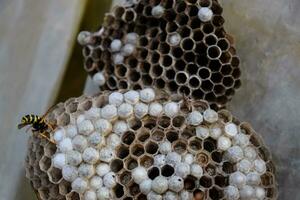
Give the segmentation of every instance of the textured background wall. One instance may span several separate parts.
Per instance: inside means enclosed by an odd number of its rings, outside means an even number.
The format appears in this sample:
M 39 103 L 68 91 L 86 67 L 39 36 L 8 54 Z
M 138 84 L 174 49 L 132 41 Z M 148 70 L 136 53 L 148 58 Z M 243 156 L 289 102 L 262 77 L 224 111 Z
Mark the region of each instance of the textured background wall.
M 244 0 L 224 0 L 223 3 L 225 15 L 227 30 L 235 36 L 238 50 L 242 63 L 242 86 L 233 99 L 230 105 L 232 112 L 242 119 L 251 122 L 253 126 L 263 137 L 272 152 L 274 160 L 277 165 L 279 188 L 280 193 L 279 198 L 285 200 L 296 199 L 300 199 L 300 192 L 298 188 L 300 181 L 300 140 L 299 133 L 300 125 L 299 121 L 300 117 L 300 92 L 299 88 L 300 84 L 300 11 L 300 0 L 288 0 L 284 1 L 278 0 L 254 0 L 250 1 Z

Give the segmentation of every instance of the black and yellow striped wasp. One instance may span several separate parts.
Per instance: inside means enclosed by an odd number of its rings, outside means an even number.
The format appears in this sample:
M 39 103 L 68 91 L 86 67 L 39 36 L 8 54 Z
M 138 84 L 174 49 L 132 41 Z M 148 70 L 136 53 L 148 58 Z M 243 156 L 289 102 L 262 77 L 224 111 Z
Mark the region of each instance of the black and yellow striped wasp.
M 55 131 L 54 130 L 54 126 L 47 122 L 45 118 L 50 111 L 53 110 L 54 106 L 52 106 L 44 115 L 40 117 L 40 116 L 32 114 L 26 115 L 22 117 L 21 122 L 17 127 L 20 129 L 28 125 L 30 125 L 29 129 L 27 129 L 26 133 L 31 127 L 33 132 L 37 132 L 39 136 L 46 139 L 52 143 L 55 143 L 51 138 L 46 135 L 47 130 Z

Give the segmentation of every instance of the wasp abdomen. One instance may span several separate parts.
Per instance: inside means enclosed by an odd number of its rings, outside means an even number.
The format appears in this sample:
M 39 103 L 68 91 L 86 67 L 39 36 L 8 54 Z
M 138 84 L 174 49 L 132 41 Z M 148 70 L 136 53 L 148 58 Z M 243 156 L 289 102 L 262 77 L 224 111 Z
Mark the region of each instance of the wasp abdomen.
M 31 124 L 39 122 L 41 119 L 40 117 L 36 115 L 30 114 L 31 115 L 27 115 L 22 118 L 22 123 L 26 123 Z

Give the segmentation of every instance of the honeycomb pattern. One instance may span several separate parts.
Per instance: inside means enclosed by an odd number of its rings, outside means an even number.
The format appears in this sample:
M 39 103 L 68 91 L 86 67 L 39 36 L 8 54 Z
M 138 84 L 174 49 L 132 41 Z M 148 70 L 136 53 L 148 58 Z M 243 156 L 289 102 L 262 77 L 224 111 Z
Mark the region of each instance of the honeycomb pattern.
M 214 109 L 223 107 L 232 97 L 241 84 L 240 77 L 241 72 L 239 66 L 240 62 L 235 49 L 232 37 L 225 32 L 223 25 L 222 8 L 217 0 L 140 0 L 135 3 L 120 5 L 114 8 L 112 12 L 106 14 L 103 26 L 100 30 L 94 33 L 84 32 L 80 33 L 78 38 L 80 43 L 84 46 L 83 53 L 85 60 L 85 69 L 95 79 L 101 90 L 132 89 L 140 89 L 149 86 L 165 90 L 170 94 L 175 93 L 196 99 L 206 99 Z M 136 38 L 128 39 L 128 35 L 136 34 Z M 132 48 L 125 48 L 129 43 L 134 44 Z M 101 82 L 97 78 L 97 73 L 101 74 Z M 121 49 L 119 53 L 114 50 Z
M 202 100 L 181 99 L 174 96 L 168 96 L 158 93 L 152 103 L 159 103 L 165 107 L 159 116 L 151 116 L 150 112 L 142 117 L 138 117 L 133 114 L 125 120 L 129 128 L 120 135 L 120 142 L 114 149 L 114 156 L 108 162 L 110 169 L 115 175 L 115 182 L 109 193 L 109 199 L 191 199 L 195 195 L 200 199 L 228 199 L 227 187 L 234 185 L 232 178 L 233 174 L 244 169 L 240 166 L 242 161 L 237 161 L 235 156 L 229 156 L 229 147 L 240 146 L 244 152 L 244 156 L 250 159 L 248 147 L 255 152 L 251 159 L 263 161 L 265 169 L 252 167 L 251 172 L 261 173 L 259 182 L 255 183 L 246 181 L 249 188 L 262 188 L 264 193 L 263 199 L 277 199 L 277 184 L 275 178 L 275 169 L 268 151 L 261 139 L 248 123 L 240 122 L 224 109 L 216 114 L 206 115 L 205 111 L 210 110 L 207 102 Z M 26 174 L 30 181 L 32 186 L 37 192 L 41 199 L 89 199 L 74 191 L 70 182 L 64 180 L 61 170 L 53 166 L 53 158 L 59 150 L 56 146 L 43 139 L 32 136 L 29 141 L 29 145 L 26 163 Z M 47 120 L 56 123 L 58 127 L 63 128 L 75 123 L 83 116 L 87 119 L 91 118 L 93 108 L 103 109 L 109 102 L 110 92 L 105 92 L 93 97 L 84 96 L 70 99 L 63 104 L 59 104 L 55 110 L 49 114 Z M 150 192 L 145 191 L 139 180 L 140 176 L 137 169 L 142 169 L 146 171 L 146 179 L 151 182 L 168 183 L 167 188 L 162 191 L 152 185 Z M 232 143 L 225 150 L 220 141 L 221 136 L 229 137 L 233 125 L 237 127 L 240 134 L 245 135 L 248 140 L 231 138 Z M 167 106 L 171 101 L 179 105 L 179 110 L 175 114 L 168 111 Z M 190 169 L 186 172 L 177 166 L 178 163 L 188 165 Z M 244 188 L 239 188 L 240 194 L 245 194 Z M 198 118 L 194 113 L 201 113 L 202 119 Z M 119 120 L 114 117 L 110 123 L 115 123 Z M 223 130 L 218 136 L 216 129 Z M 94 113 L 93 117 L 99 118 L 99 115 Z M 170 182 L 179 183 L 171 186 Z M 125 90 L 120 92 L 124 94 Z

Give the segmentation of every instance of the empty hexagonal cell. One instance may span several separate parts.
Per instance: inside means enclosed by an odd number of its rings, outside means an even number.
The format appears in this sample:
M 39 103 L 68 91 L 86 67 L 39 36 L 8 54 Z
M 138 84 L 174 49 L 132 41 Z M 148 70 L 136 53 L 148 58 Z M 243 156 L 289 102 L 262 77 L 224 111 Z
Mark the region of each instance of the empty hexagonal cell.
M 194 137 L 190 139 L 188 144 L 189 150 L 193 152 L 197 152 L 201 150 L 202 148 L 202 140 L 196 137 Z
M 59 185 L 59 192 L 61 195 L 65 195 L 71 192 L 72 188 L 71 185 L 72 184 L 68 182 L 64 180 L 60 182 Z
M 158 167 L 153 167 L 147 170 L 149 171 L 146 173 L 148 173 L 148 177 L 153 180 L 158 176 L 160 175 L 160 171 Z
M 39 149 L 39 152 L 36 152 L 40 155 L 44 154 L 49 157 L 53 156 L 56 151 L 56 149 L 57 149 L 55 145 L 51 143 L 48 143 L 44 148 L 45 149 L 41 149 L 43 148 Z
M 185 139 L 188 139 L 196 135 L 195 130 L 196 129 L 187 128 L 184 130 L 183 131 L 181 134 L 181 137 Z
M 118 198 L 120 198 L 124 196 L 124 189 L 122 185 L 118 184 L 113 188 L 113 189 L 115 197 Z
M 85 111 L 89 110 L 92 106 L 93 103 L 92 103 L 91 99 L 88 99 L 83 102 L 79 104 L 78 109 Z
M 77 111 L 78 106 L 78 102 L 73 102 L 69 104 L 68 103 L 67 110 L 69 113 L 73 113 Z
M 148 168 L 152 166 L 154 162 L 154 161 L 153 157 L 151 157 L 147 155 L 143 155 L 139 160 L 140 165 L 146 168 Z
M 212 177 L 205 175 L 201 177 L 199 181 L 200 185 L 205 188 L 210 188 L 213 184 L 213 182 Z
M 135 144 L 131 146 L 130 151 L 131 155 L 133 155 L 137 157 L 142 156 L 144 153 L 144 149 L 143 145 L 139 144 Z
M 216 44 L 218 39 L 214 34 L 208 34 L 210 35 L 206 35 L 204 38 L 204 41 L 207 46 L 211 46 Z
M 153 141 L 148 141 L 145 146 L 145 148 L 146 152 L 150 154 L 154 154 L 157 153 L 158 149 L 158 144 Z
M 51 167 L 48 171 L 47 173 L 49 177 L 49 180 L 54 183 L 58 183 L 62 178 L 62 175 L 61 170 L 54 167 Z
M 116 154 L 118 158 L 122 159 L 126 158 L 129 154 L 129 149 L 128 147 L 124 145 L 119 145 L 121 146 L 118 146 L 116 150 Z
M 197 179 L 195 177 L 191 176 L 187 176 L 184 180 L 184 188 L 189 191 L 193 190 L 194 188 L 195 190 L 196 184 Z
M 41 188 L 38 190 L 39 195 L 41 198 L 42 199 L 48 199 L 49 197 L 49 190 L 45 187 Z
M 233 121 L 232 120 L 232 116 L 229 111 L 223 110 L 222 110 L 218 112 L 219 119 L 225 123 Z
M 172 146 L 173 150 L 179 154 L 184 154 L 186 152 L 187 148 L 187 143 L 185 141 L 181 140 L 176 140 L 178 141 L 173 142 Z
M 128 186 L 129 190 L 129 193 L 133 196 L 134 196 L 140 193 L 139 185 L 133 182 Z
M 177 116 L 173 118 L 172 119 L 172 126 L 178 128 L 182 128 L 184 126 L 185 118 L 184 116 Z
M 60 115 L 57 122 L 59 126 L 65 126 L 69 124 L 70 122 L 70 115 L 67 113 L 62 113 L 64 114 Z
M 119 181 L 120 179 L 121 184 L 126 185 L 131 181 L 132 177 L 131 178 L 131 173 L 127 171 L 123 171 L 119 176 Z
M 135 136 L 134 132 L 130 131 L 126 131 L 128 132 L 124 133 L 121 139 L 123 143 L 129 145 L 135 140 Z
M 141 195 L 140 193 L 137 197 L 136 196 L 137 200 L 143 200 L 147 199 L 147 196 L 146 195 L 141 193 Z
M 211 157 L 213 161 L 217 163 L 221 163 L 223 159 L 223 153 L 218 151 L 214 151 L 211 153 Z
M 209 190 L 209 195 L 212 200 L 218 200 L 222 198 L 224 196 L 223 191 L 222 189 L 217 187 L 214 187 Z
M 167 132 L 166 133 L 166 137 L 168 141 L 172 142 L 178 139 L 179 137 L 177 132 L 175 131 L 169 131 Z
M 275 181 L 274 175 L 271 173 L 268 172 L 264 174 L 261 176 L 262 185 L 266 187 L 270 187 L 270 186 L 274 185 Z
M 236 168 L 235 164 L 233 164 L 229 162 L 224 162 L 222 168 L 223 172 L 227 173 L 225 174 L 230 174 L 236 171 Z
M 59 196 L 59 190 L 58 185 L 52 185 L 49 189 L 49 196 L 55 198 Z
M 80 195 L 79 194 L 75 192 L 72 192 L 66 195 L 66 200 L 80 200 Z
M 168 128 L 169 127 L 171 123 L 171 119 L 170 118 L 166 116 L 163 116 L 157 120 L 157 123 L 159 127 L 164 128 Z
M 111 161 L 110 166 L 111 170 L 116 173 L 123 169 L 123 161 L 120 159 L 115 159 Z
M 173 169 L 175 168 L 170 165 L 164 165 L 161 169 L 161 175 L 167 177 L 169 177 L 173 175 L 175 170 Z
M 218 175 L 214 177 L 214 180 L 215 184 L 222 188 L 223 188 L 229 185 L 229 178 L 228 176 Z
M 152 117 L 149 117 L 143 121 L 143 126 L 146 128 L 150 129 L 150 130 L 156 126 L 156 118 Z
M 50 167 L 51 165 L 51 158 L 47 157 L 48 156 L 43 156 L 41 160 L 39 161 L 39 165 L 41 169 L 42 170 L 46 172 Z
M 211 138 L 206 138 L 208 139 L 205 139 L 203 143 L 203 147 L 206 151 L 210 152 L 214 151 L 217 147 L 216 140 L 215 140 Z
M 151 138 L 155 141 L 162 141 L 164 139 L 165 135 L 166 134 L 162 131 L 164 130 L 156 129 L 154 130 L 153 130 L 151 134 Z
M 137 167 L 138 165 L 138 163 L 136 159 L 132 157 L 130 157 L 125 160 L 125 165 L 126 169 L 131 170 Z

